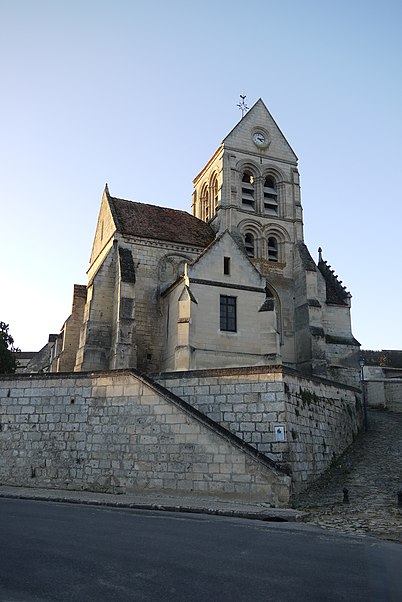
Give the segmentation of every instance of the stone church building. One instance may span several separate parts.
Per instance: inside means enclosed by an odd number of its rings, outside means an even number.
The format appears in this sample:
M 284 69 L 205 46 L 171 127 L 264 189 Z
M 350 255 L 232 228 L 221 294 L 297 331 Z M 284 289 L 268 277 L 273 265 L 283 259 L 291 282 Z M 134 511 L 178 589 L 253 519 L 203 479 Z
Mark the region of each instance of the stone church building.
M 90 261 L 87 286 L 75 285 L 72 311 L 53 347 L 50 370 L 54 372 L 103 370 L 135 368 L 146 374 L 165 372 L 280 364 L 306 375 L 315 375 L 350 384 L 357 384 L 359 343 L 354 339 L 351 329 L 351 296 L 319 253 L 318 264 L 313 260 L 303 240 L 303 218 L 297 157 L 260 98 L 231 131 L 194 180 L 191 213 L 112 197 L 106 184 L 102 199 Z

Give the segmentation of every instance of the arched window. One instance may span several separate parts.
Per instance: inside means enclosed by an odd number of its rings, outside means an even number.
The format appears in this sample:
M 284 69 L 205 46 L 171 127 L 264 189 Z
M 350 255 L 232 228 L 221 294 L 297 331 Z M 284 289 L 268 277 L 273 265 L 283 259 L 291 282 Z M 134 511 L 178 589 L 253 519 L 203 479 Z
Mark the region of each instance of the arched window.
M 278 196 L 276 183 L 273 177 L 267 176 L 264 181 L 263 195 L 264 197 L 264 209 L 265 213 L 271 214 L 275 215 L 278 214 Z
M 202 190 L 201 198 L 202 214 L 202 219 L 207 222 L 210 218 L 209 201 L 209 193 L 208 186 L 205 185 Z
M 242 178 L 242 205 L 249 209 L 255 209 L 254 186 L 254 177 L 250 171 L 244 171 Z
M 246 233 L 244 238 L 245 250 L 248 257 L 254 258 L 255 256 L 255 245 L 254 238 L 253 234 L 249 233 Z
M 268 238 L 268 260 L 271 261 L 278 262 L 278 242 L 276 238 L 272 236 Z

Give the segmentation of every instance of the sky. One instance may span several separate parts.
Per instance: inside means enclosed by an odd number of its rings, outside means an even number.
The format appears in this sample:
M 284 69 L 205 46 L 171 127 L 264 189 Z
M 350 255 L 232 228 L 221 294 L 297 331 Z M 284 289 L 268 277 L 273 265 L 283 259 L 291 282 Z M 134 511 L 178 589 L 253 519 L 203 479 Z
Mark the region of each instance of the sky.
M 352 295 L 352 331 L 365 349 L 402 349 L 401 274 L 402 203 L 400 181 L 402 166 L 402 2 L 398 0 L 273 0 L 147 0 L 0 0 L 0 67 L 2 92 L 0 97 L 1 233 L 0 268 L 0 320 L 8 324 L 16 345 L 23 351 L 39 350 L 47 341 L 49 333 L 57 333 L 70 313 L 74 282 L 84 285 L 103 188 L 107 181 L 112 196 L 191 211 L 192 180 L 242 115 L 237 107 L 241 93 L 250 107 L 261 97 L 299 158 L 306 242 L 314 259 L 319 248 Z

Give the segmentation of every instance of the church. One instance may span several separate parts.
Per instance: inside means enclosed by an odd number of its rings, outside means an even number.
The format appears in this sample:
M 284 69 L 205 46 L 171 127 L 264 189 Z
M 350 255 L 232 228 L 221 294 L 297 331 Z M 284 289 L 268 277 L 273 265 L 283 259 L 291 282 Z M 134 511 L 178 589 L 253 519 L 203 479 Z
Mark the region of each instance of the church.
M 0 378 L 0 407 L 5 425 L 14 425 L 16 411 L 19 421 L 10 446 L 6 431 L 0 433 L 0 477 L 4 483 L 46 487 L 64 487 L 108 492 L 157 491 L 254 499 L 281 506 L 288 504 L 290 497 L 318 478 L 355 439 L 363 422 L 358 356 L 361 348 L 351 331 L 351 296 L 319 251 L 316 263 L 304 242 L 298 159 L 262 100 L 258 100 L 225 138 L 195 178 L 190 212 L 116 198 L 105 185 L 92 248 L 87 284 L 74 284 L 72 309 L 59 334 L 50 336 L 48 345 L 32 358 L 22 373 Z
M 260 98 L 228 134 L 195 178 L 190 213 L 114 197 L 106 185 L 103 195 L 90 260 L 87 285 L 74 285 L 72 311 L 53 344 L 50 372 L 93 371 L 135 368 L 146 374 L 226 368 L 281 365 L 305 375 L 324 378 L 350 385 L 358 385 L 358 359 L 360 347 L 351 330 L 351 296 L 322 256 L 321 248 L 316 264 L 304 242 L 298 158 Z

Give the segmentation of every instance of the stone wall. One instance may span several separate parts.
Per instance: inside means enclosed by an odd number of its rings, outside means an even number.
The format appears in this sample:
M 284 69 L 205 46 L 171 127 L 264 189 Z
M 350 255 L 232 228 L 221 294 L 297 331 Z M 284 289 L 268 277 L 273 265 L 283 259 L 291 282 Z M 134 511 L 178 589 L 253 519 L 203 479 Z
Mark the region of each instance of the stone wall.
M 402 379 L 389 379 L 385 382 L 384 386 L 385 390 L 386 408 L 391 411 L 398 412 L 402 412 Z
M 291 468 L 294 492 L 299 491 L 325 471 L 331 464 L 352 442 L 362 423 L 360 390 L 322 379 L 302 377 L 295 372 L 281 367 L 266 366 L 261 367 L 185 372 L 154 375 L 155 379 L 177 395 L 281 465 Z M 278 440 L 278 429 L 284 429 L 284 440 Z
M 136 270 L 135 298 L 136 308 L 136 342 L 138 350 L 137 366 L 141 371 L 148 372 L 159 369 L 162 364 L 162 355 L 166 332 L 166 317 L 161 315 L 161 309 L 160 292 L 171 284 L 183 271 L 183 262 L 194 260 L 203 249 L 189 246 L 152 240 L 136 240 L 126 237 L 124 243 L 131 249 Z
M 291 494 L 288 473 L 292 473 L 292 490 L 295 494 L 320 475 L 351 444 L 361 425 L 362 415 L 358 389 L 319 379 L 307 378 L 280 365 L 163 374 L 150 378 L 131 371 L 0 376 L 0 482 L 15 485 L 96 490 L 110 492 L 151 491 L 172 491 L 190 494 L 207 494 L 265 501 L 275 505 L 286 505 Z
M 50 368 L 50 372 L 63 372 L 74 371 L 76 360 L 76 354 L 79 344 L 80 332 L 84 315 L 86 301 L 87 289 L 85 285 L 79 285 L 75 284 L 74 287 L 72 307 L 71 315 L 67 319 L 63 326 L 60 341 L 62 347 L 58 356 L 53 357 L 52 364 Z
M 345 386 L 322 379 L 301 377 L 296 374 L 286 374 L 286 422 L 288 449 L 288 460 L 291 467 L 294 484 L 293 492 L 301 491 L 312 481 L 316 480 L 345 450 L 353 441 L 361 428 L 363 419 L 361 398 L 359 389 Z
M 79 346 L 76 356 L 75 370 L 84 371 L 89 369 L 101 370 L 109 367 L 109 361 L 112 337 L 112 328 L 114 313 L 116 283 L 117 245 L 112 245 L 104 250 L 105 255 L 104 260 L 95 274 L 89 278 L 86 303 L 83 318 L 83 323 L 81 328 Z
M 278 363 L 279 339 L 276 329 L 276 314 L 272 299 L 272 307 L 266 307 L 266 282 L 252 265 L 229 233 L 225 232 L 193 265 L 188 265 L 184 276 L 181 281 L 169 289 L 164 296 L 164 317 L 163 322 L 167 325 L 164 334 L 166 339 L 164 363 L 158 369 L 164 372 L 174 370 L 210 369 L 218 365 L 222 367 L 245 366 L 267 364 L 272 355 Z M 235 305 L 234 312 L 236 323 L 232 330 L 222 327 L 220 317 L 220 302 L 223 297 L 229 296 Z
M 268 502 L 276 506 L 287 505 L 290 492 L 290 479 L 283 470 L 240 439 L 152 381 L 136 372 L 124 371 L 111 372 L 0 376 L 0 482 L 4 484 L 37 487 L 83 489 L 108 492 L 161 491 L 189 494 L 208 494 Z
M 380 378 L 382 379 L 370 380 L 365 381 L 367 401 L 370 407 L 380 407 L 395 412 L 402 412 L 402 378 Z
M 238 436 L 244 441 L 254 446 L 257 450 L 278 461 L 283 461 L 282 446 L 275 441 L 274 425 L 284 421 L 286 412 L 282 368 L 277 366 L 264 367 L 234 368 L 166 373 L 152 376 L 158 382 L 191 405 Z

